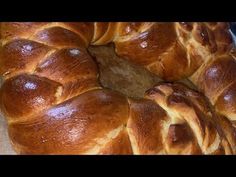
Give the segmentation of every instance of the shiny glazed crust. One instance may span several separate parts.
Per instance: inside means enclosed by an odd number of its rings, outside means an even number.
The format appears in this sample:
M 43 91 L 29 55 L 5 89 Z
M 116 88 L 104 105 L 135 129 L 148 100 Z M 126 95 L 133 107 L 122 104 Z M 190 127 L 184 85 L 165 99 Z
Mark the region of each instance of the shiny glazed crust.
M 126 22 L 108 23 L 79 23 L 75 22 L 67 23 L 57 22 L 43 23 L 1 23 L 0 73 L 4 81 L 0 91 L 0 107 L 8 122 L 9 133 L 14 149 L 20 154 L 232 154 L 236 153 L 235 132 L 233 122 L 236 118 L 235 113 L 235 80 L 236 66 L 234 57 L 232 40 L 228 31 L 228 23 L 130 23 Z M 173 83 L 161 83 L 147 90 L 145 98 L 139 100 L 128 98 L 117 92 L 102 88 L 98 81 L 98 67 L 86 49 L 90 45 L 104 45 L 111 42 L 115 44 L 117 54 L 132 62 L 142 66 L 167 81 L 174 81 L 183 78 L 189 78 L 205 96 L 181 84 Z

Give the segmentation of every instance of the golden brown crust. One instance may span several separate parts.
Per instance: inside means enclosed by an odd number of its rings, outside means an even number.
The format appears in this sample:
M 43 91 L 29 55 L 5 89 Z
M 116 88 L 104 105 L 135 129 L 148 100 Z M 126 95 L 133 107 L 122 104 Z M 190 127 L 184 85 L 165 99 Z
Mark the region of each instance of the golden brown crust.
M 96 42 L 98 40 L 104 35 L 108 28 L 109 23 L 107 22 L 94 22 L 94 32 L 92 42 Z
M 134 154 L 155 154 L 162 153 L 163 149 L 162 139 L 161 132 L 161 121 L 165 119 L 166 115 L 164 110 L 152 101 L 150 100 L 136 100 L 132 101 L 131 100 L 130 114 L 130 118 L 127 124 L 127 127 L 132 145 L 132 147 Z
M 98 80 L 97 82 L 98 76 L 98 72 L 97 67 L 92 59 L 88 53 L 84 49 L 76 48 L 65 48 L 67 49 L 62 49 L 55 52 L 51 54 L 41 62 L 35 67 L 35 74 L 41 77 L 46 77 L 50 79 L 58 82 L 63 85 L 62 90 L 61 96 L 60 100 L 65 100 L 73 97 L 93 88 L 99 87 Z
M 129 137 L 126 130 L 123 130 L 117 137 L 113 139 L 109 142 L 100 150 L 99 154 L 104 155 L 131 155 L 133 154 L 131 144 L 129 138 Z
M 63 47 L 71 47 L 86 46 L 85 40 L 84 42 L 83 39 L 75 33 L 67 29 L 60 27 L 50 27 L 52 28 L 47 28 L 42 30 L 31 36 L 31 40 L 37 41 L 41 43 L 45 43 L 50 46 L 57 46 L 58 48 Z
M 201 153 L 206 154 L 211 154 L 216 152 L 223 147 L 225 151 L 223 152 L 229 154 L 233 153 L 229 144 L 225 144 L 224 142 L 227 141 L 224 135 L 218 126 L 217 116 L 211 109 L 209 104 L 205 98 L 199 93 L 189 89 L 181 84 L 171 84 L 165 83 L 157 86 L 147 91 L 147 98 L 154 100 L 158 104 L 167 112 L 168 118 L 165 122 L 164 126 L 166 127 L 162 128 L 164 136 L 164 143 L 166 147 L 166 151 L 171 154 L 197 154 Z M 185 132 L 185 134 L 181 134 L 180 132 Z M 177 140 L 177 145 L 175 144 Z
M 9 41 L 11 40 L 23 38 L 26 39 L 31 39 L 51 42 L 53 43 L 58 42 L 58 44 L 66 44 L 70 43 L 70 45 L 83 43 L 88 45 L 92 38 L 93 34 L 94 26 L 93 28 L 93 23 L 84 23 L 80 22 L 80 23 L 76 22 L 76 23 L 50 22 L 52 23 L 44 22 L 5 22 L 1 23 L 1 30 L 2 40 L 4 44 Z M 69 39 L 72 40 L 72 43 L 69 42 Z M 60 33 L 60 37 L 58 36 Z M 65 37 L 64 39 L 62 38 Z
M 96 41 L 92 41 L 92 44 L 95 45 L 101 45 L 108 44 L 108 43 L 113 41 L 114 37 L 116 34 L 117 23 L 113 22 L 109 22 L 111 23 L 102 23 L 98 25 L 97 26 L 96 30 L 101 31 L 101 32 L 97 38 Z
M 16 121 L 21 118 L 26 117 L 46 108 L 47 108 L 56 103 L 57 99 L 56 94 L 57 90 L 61 85 L 59 83 L 46 79 L 48 78 L 43 78 L 32 75 L 22 74 L 24 75 L 19 75 L 15 77 L 11 78 L 4 82 L 3 87 L 2 85 L 0 93 L 1 103 L 1 108 L 3 112 L 8 116 L 9 121 Z
M 232 121 L 236 120 L 236 84 L 235 82 L 232 84 L 227 88 L 223 91 L 223 92 L 218 98 L 215 105 L 216 110 L 227 117 Z
M 231 147 L 234 154 L 236 153 L 236 131 L 235 127 L 234 127 L 232 122 L 227 118 L 223 116 L 220 116 L 220 114 L 217 118 L 218 121 L 220 126 L 221 126 L 221 130 L 222 130 L 224 135 Z
M 191 78 L 192 82 L 197 85 L 200 91 L 201 91 L 208 97 L 211 102 L 215 107 L 217 112 L 225 116 L 230 120 L 236 120 L 236 107 L 235 101 L 236 101 L 235 97 L 236 93 L 235 87 L 236 69 L 236 63 L 234 58 L 232 55 L 228 54 L 229 55 L 225 55 L 218 57 L 214 58 L 214 60 L 201 67 Z
M 100 87 L 97 81 L 98 71 L 94 62 L 87 52 L 85 48 L 92 39 L 93 35 L 93 23 L 58 23 L 2 23 L 1 33 L 2 37 L 1 41 L 3 45 L 0 52 L 1 62 L 0 72 L 5 82 L 3 84 L 0 91 L 1 101 L 1 109 L 5 114 L 9 124 L 9 132 L 12 137 L 12 142 L 17 152 L 24 153 L 79 153 L 83 149 L 72 149 L 77 147 L 76 146 L 71 149 L 65 150 L 66 146 L 60 149 L 63 143 L 62 139 L 66 131 L 73 130 L 69 128 L 74 124 L 75 127 L 79 127 L 69 115 L 76 109 L 79 110 L 76 106 L 77 102 L 73 102 L 74 109 L 69 110 L 62 106 L 65 101 L 90 90 L 96 89 Z M 54 111 L 55 117 L 57 115 L 53 108 L 61 105 L 61 114 L 59 117 L 64 115 L 65 120 L 68 124 L 68 128 L 63 122 L 63 119 L 56 121 L 47 116 L 48 111 Z M 62 130 L 61 134 L 55 135 L 61 125 Z M 45 144 L 46 140 L 41 138 L 47 137 L 51 140 Z M 100 94 L 99 101 L 103 99 Z M 43 146 L 38 147 L 42 142 Z M 25 130 L 24 134 L 20 133 Z M 17 129 L 21 130 L 18 133 Z M 49 138 L 56 138 L 52 140 Z
M 3 77 L 4 82 L 0 90 L 0 108 L 8 120 L 10 137 L 15 150 L 22 154 L 162 154 L 229 154 L 236 153 L 235 130 L 234 124 L 225 118 L 236 121 L 235 94 L 235 79 L 236 67 L 234 55 L 229 53 L 233 47 L 227 23 L 165 23 L 129 22 L 107 23 L 100 22 L 94 23 L 75 22 L 29 23 L 13 22 L 15 23 L 1 23 L 0 73 Z M 146 92 L 146 98 L 139 100 L 128 99 L 124 96 L 113 91 L 102 89 L 98 82 L 98 70 L 95 63 L 86 50 L 89 44 L 98 45 L 103 45 L 113 41 L 115 45 L 117 54 L 134 63 L 142 66 L 166 80 L 175 80 L 192 76 L 191 81 L 205 94 L 216 109 L 215 111 L 203 95 L 180 84 L 162 83 Z
M 11 123 L 9 126 L 9 134 L 12 142 L 17 148 L 20 153 L 27 154 L 87 154 L 85 153 L 93 154 L 97 154 L 102 147 L 113 138 L 115 138 L 119 132 L 119 128 L 127 122 L 128 116 L 128 104 L 126 98 L 114 92 L 103 90 L 93 90 L 95 91 L 90 91 L 60 104 L 50 108 L 43 112 L 33 116 L 32 120 L 26 121 L 22 123 Z M 117 133 L 115 131 L 117 128 Z
M 153 27 L 141 33 L 136 36 L 131 36 L 131 38 L 128 38 L 124 41 L 120 41 L 118 40 L 119 38 L 115 41 L 117 54 L 122 56 L 135 63 L 137 63 L 144 66 L 161 60 L 157 58 L 170 47 L 175 41 L 176 37 L 176 33 L 174 27 L 172 23 L 168 23 L 170 24 L 159 24 L 153 25 Z M 166 40 L 165 32 L 168 33 L 168 40 Z
M 180 22 L 182 23 L 163 24 L 159 23 L 151 25 L 145 30 L 139 34 L 133 35 L 127 34 L 126 41 L 122 38 L 119 42 L 119 38 L 115 40 L 117 53 L 131 61 L 142 65 L 165 80 L 177 80 L 181 78 L 188 77 L 192 75 L 191 80 L 209 99 L 216 109 L 217 113 L 225 116 L 232 121 L 236 119 L 235 97 L 236 93 L 235 88 L 235 74 L 236 72 L 235 57 L 233 53 L 231 53 L 234 47 L 232 38 L 229 29 L 229 24 L 220 22 L 214 23 L 192 23 Z
M 192 75 L 206 60 L 207 62 L 209 56 L 223 54 L 231 50 L 232 46 L 232 39 L 229 32 L 226 30 L 230 27 L 225 23 L 207 24 L 209 23 L 163 23 L 126 23 L 128 22 L 117 25 L 118 36 L 114 40 L 116 46 L 116 50 L 118 54 L 135 63 L 145 66 L 152 72 L 159 75 L 161 77 L 166 80 L 177 80 Z M 179 67 L 172 67 L 177 66 Z
M 10 77 L 23 72 L 31 72 L 34 68 L 35 65 L 40 62 L 41 58 L 45 57 L 46 55 L 50 50 L 50 48 L 39 43 L 33 41 L 22 39 L 24 40 L 14 40 L 8 43 L 1 48 L 0 57 L 1 57 L 0 64 L 1 65 L 0 70 L 0 74 L 3 76 L 7 77 L 7 75 Z
M 196 75 L 194 75 L 191 79 L 205 95 L 209 98 L 212 103 L 214 105 L 219 95 L 231 84 L 235 81 L 236 75 L 236 63 L 234 59 L 229 55 L 225 55 L 216 59 L 211 62 L 207 63 L 205 67 L 201 68 Z

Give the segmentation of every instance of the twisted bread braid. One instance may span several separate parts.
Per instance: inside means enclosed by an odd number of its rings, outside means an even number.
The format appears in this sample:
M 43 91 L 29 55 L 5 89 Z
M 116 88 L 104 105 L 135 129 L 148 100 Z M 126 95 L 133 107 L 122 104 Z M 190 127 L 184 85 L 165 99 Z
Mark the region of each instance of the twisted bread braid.
M 199 90 L 206 95 L 219 114 L 228 118 L 234 124 L 236 117 L 236 82 L 235 84 L 236 73 L 235 48 L 232 37 L 229 31 L 229 23 L 183 23 L 153 23 L 142 32 L 135 35 L 129 35 L 123 40 L 117 39 L 115 40 L 117 53 L 122 56 L 131 61 L 144 66 L 150 71 L 156 74 L 165 80 L 174 81 L 183 78 L 189 78 Z
M 170 46 L 169 41 L 173 46 L 169 54 L 163 54 L 168 62 L 173 61 L 170 57 L 179 56 L 178 52 L 181 45 L 173 40 L 172 32 L 174 24 L 139 23 L 58 23 L 1 23 L 0 73 L 4 81 L 0 91 L 0 107 L 8 121 L 9 135 L 15 150 L 21 154 L 231 154 L 235 153 L 235 144 L 234 129 L 231 124 L 226 118 L 215 113 L 202 95 L 180 84 L 170 84 L 162 83 L 147 91 L 145 99 L 137 100 L 126 97 L 114 91 L 104 89 L 99 85 L 97 66 L 86 50 L 89 44 L 102 45 L 113 41 L 116 46 L 117 53 L 158 73 L 163 64 L 157 65 L 156 58 L 151 56 L 162 52 L 166 53 L 166 49 Z M 153 48 L 147 48 L 149 43 L 139 41 L 145 38 L 147 34 L 151 34 L 150 41 L 155 43 L 159 41 L 158 45 Z M 173 73 L 188 75 L 192 69 L 197 69 L 200 65 L 193 64 L 190 69 L 181 69 Z M 136 52 L 136 44 L 147 50 Z M 164 31 L 168 34 L 170 38 L 165 38 Z
M 121 38 L 114 39 L 116 46 L 117 53 L 127 59 L 142 65 L 148 69 L 161 77 L 165 80 L 178 80 L 182 78 L 189 77 L 199 69 L 199 67 L 216 56 L 228 54 L 228 52 L 232 49 L 233 45 L 232 40 L 227 23 L 152 23 L 146 28 L 142 28 L 135 32 L 129 33 Z M 125 31 L 132 31 L 127 26 Z
M 210 108 L 210 104 L 205 100 L 204 96 L 199 93 L 189 89 L 181 84 L 162 84 L 147 91 L 147 98 L 152 99 L 165 110 L 169 118 L 165 120 L 162 126 L 161 130 L 164 137 L 165 147 L 170 153 L 180 152 L 185 154 L 198 153 L 200 152 L 204 154 L 217 154 L 222 153 L 222 148 L 225 154 L 235 153 L 235 130 L 227 119 L 218 115 Z M 181 140 L 179 143 L 179 138 Z

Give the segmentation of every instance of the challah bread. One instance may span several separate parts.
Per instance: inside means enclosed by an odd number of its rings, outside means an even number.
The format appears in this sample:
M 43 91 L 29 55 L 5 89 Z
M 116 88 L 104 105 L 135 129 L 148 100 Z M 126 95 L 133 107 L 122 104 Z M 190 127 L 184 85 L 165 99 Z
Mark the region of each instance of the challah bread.
M 115 41 L 117 54 L 126 58 L 126 59 L 144 66 L 165 80 L 179 80 L 179 79 L 191 76 L 198 68 L 215 55 L 223 55 L 232 49 L 232 38 L 229 32 L 229 26 L 225 23 L 151 23 L 140 25 L 134 22 L 133 26 L 138 26 L 139 28 L 135 30 L 131 23 L 130 25 L 126 26 L 124 31 L 129 31 L 129 33 L 125 34 L 121 37 L 117 37 L 113 40 Z
M 203 92 L 209 99 L 214 106 L 216 111 L 230 119 L 233 124 L 235 124 L 236 116 L 236 84 L 235 80 L 236 76 L 236 62 L 234 56 L 229 54 L 230 55 L 224 55 L 215 57 L 214 59 L 210 60 L 205 64 L 190 78 L 192 82 L 198 86 L 199 90 Z
M 166 140 L 166 146 L 170 151 L 174 153 L 178 152 L 187 153 L 195 153 L 200 152 L 206 154 L 215 154 L 222 153 L 222 145 L 224 150 L 223 150 L 226 154 L 235 153 L 235 130 L 225 117 L 221 117 L 212 110 L 210 105 L 203 95 L 186 87 L 181 84 L 161 84 L 147 91 L 147 98 L 148 98 L 153 100 L 164 109 L 169 117 L 169 119 L 166 119 L 162 126 L 161 130 L 163 131 L 164 139 L 164 143 Z M 224 123 L 223 130 L 220 126 Z M 180 143 L 177 139 L 181 139 Z M 217 138 L 221 137 L 220 140 Z M 230 146 L 232 149 L 230 150 Z
M 175 81 L 184 78 L 189 78 L 194 83 L 196 87 L 206 95 L 219 113 L 233 122 L 236 120 L 236 82 L 235 84 L 236 73 L 235 48 L 232 37 L 229 31 L 229 24 L 220 22 L 218 23 L 189 23 L 184 22 L 180 23 L 153 23 L 151 24 L 141 32 L 137 31 L 134 35 L 126 35 L 126 38 L 121 40 L 119 38 L 115 39 L 116 48 L 117 54 L 124 57 L 128 60 L 144 66 L 150 71 L 156 74 L 164 80 Z
M 167 80 L 177 79 L 190 76 L 201 67 L 203 59 L 189 55 L 176 30 L 179 23 L 64 23 L 54 22 L 56 23 L 1 23 L 0 73 L 3 77 L 3 84 L 0 91 L 0 107 L 8 121 L 9 135 L 14 148 L 19 154 L 231 154 L 235 153 L 235 129 L 225 117 L 215 112 L 203 95 L 180 84 L 162 83 L 147 91 L 144 99 L 133 99 L 111 90 L 104 89 L 98 80 L 98 69 L 95 62 L 86 50 L 89 45 L 103 45 L 114 41 L 117 54 L 135 63 L 142 65 L 151 71 Z

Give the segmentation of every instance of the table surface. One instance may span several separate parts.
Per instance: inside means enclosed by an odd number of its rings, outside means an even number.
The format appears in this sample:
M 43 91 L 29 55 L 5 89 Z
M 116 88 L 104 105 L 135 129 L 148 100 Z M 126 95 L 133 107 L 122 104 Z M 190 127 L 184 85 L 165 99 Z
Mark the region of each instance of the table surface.
M 11 155 L 16 154 L 13 150 L 10 143 L 7 131 L 7 125 L 5 120 L 0 114 L 0 153 L 1 155 L 8 154 L 10 155 L 11 153 Z

